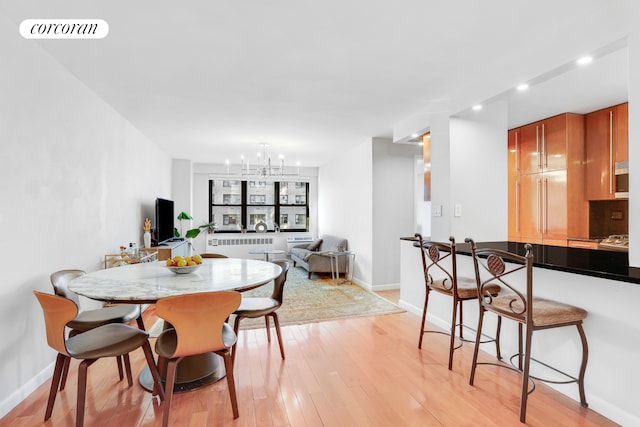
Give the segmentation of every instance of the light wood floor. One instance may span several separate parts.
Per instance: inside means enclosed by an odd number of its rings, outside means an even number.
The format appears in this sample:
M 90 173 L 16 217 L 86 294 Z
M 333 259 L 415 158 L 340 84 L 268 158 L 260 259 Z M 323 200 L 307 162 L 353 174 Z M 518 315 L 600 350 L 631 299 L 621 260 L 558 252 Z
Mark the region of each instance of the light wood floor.
M 474 387 L 467 384 L 472 348 L 468 343 L 455 353 L 453 371 L 447 369 L 448 338 L 439 334 L 427 334 L 422 350 L 416 349 L 420 318 L 408 313 L 404 313 L 283 327 L 287 360 L 281 361 L 276 341 L 268 345 L 264 329 L 241 331 L 235 370 L 240 417 L 233 421 L 225 380 L 195 391 L 173 395 L 171 426 L 518 426 L 520 376 L 506 369 L 484 366 L 478 368 Z M 161 406 L 136 383 L 131 389 L 118 382 L 114 360 L 97 361 L 89 370 L 85 426 L 160 426 Z M 616 424 L 539 383 L 530 398 L 526 425 L 537 426 L 612 426 Z M 43 421 L 49 385 L 48 381 L 0 421 L 0 426 L 73 426 L 75 421 L 76 377 L 77 365 L 74 361 L 66 390 L 58 395 L 51 421 Z M 132 354 L 132 367 L 135 376 L 144 366 L 143 353 L 139 350 Z M 145 324 L 151 325 L 157 320 L 152 307 L 145 312 Z M 398 291 L 380 293 L 397 302 Z M 483 354 L 484 359 L 491 360 L 491 355 Z

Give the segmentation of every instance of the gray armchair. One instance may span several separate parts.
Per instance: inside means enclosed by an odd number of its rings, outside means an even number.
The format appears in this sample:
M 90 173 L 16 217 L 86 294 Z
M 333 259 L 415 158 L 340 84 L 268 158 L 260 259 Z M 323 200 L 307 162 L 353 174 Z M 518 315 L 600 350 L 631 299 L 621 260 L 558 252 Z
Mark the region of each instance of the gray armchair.
M 311 273 L 331 273 L 331 257 L 327 254 L 332 251 L 336 251 L 343 252 L 348 250 L 347 239 L 329 235 L 326 235 L 321 238 L 309 244 L 304 244 L 296 245 L 291 248 L 291 257 L 294 267 L 298 265 L 304 268 L 308 271 L 308 278 L 311 278 Z M 340 273 L 345 273 L 348 261 L 346 257 L 339 257 L 338 269 Z

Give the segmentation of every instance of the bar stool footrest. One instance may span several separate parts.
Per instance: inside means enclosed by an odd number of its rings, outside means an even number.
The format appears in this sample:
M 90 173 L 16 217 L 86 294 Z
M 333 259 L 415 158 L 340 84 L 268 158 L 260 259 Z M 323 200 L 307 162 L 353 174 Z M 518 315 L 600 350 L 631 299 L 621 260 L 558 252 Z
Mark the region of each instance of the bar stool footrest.
M 565 381 L 548 379 L 543 378 L 532 375 L 529 372 L 529 378 L 552 384 L 562 384 L 579 383 L 579 379 L 565 372 L 551 366 L 532 357 L 530 357 L 530 361 L 535 362 L 540 365 L 557 373 L 567 378 Z M 513 360 L 517 357 L 523 356 L 523 353 L 516 353 L 509 358 L 510 363 L 515 370 L 522 373 L 522 370 L 517 367 Z
M 454 337 L 459 343 L 454 348 L 454 350 L 461 348 L 464 342 L 471 343 L 475 343 L 475 338 L 471 339 L 466 339 L 468 338 L 461 337 L 456 334 Z M 483 333 L 480 335 L 486 339 L 479 342 L 482 344 L 495 342 L 496 338 L 487 335 Z M 450 333 L 446 331 L 434 330 L 423 330 L 423 334 L 428 333 L 435 333 L 445 335 L 450 337 Z M 477 330 L 473 328 L 463 324 L 462 326 L 464 329 L 472 331 L 474 334 L 477 333 Z M 456 323 L 455 328 L 457 328 L 461 325 Z

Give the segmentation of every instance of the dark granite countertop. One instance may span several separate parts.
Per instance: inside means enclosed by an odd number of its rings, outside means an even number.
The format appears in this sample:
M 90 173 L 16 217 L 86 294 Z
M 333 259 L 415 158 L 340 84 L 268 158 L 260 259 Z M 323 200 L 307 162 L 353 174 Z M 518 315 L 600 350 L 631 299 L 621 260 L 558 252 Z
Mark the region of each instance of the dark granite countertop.
M 629 267 L 629 260 L 627 252 L 588 249 L 532 244 L 532 248 L 534 256 L 534 266 L 554 270 L 632 283 L 640 285 L 640 268 Z M 496 242 L 476 242 L 477 247 L 499 249 L 523 255 L 525 243 L 502 241 Z M 466 255 L 471 255 L 470 245 L 463 243 L 455 243 L 458 253 Z M 402 237 L 401 240 L 418 242 L 415 237 Z

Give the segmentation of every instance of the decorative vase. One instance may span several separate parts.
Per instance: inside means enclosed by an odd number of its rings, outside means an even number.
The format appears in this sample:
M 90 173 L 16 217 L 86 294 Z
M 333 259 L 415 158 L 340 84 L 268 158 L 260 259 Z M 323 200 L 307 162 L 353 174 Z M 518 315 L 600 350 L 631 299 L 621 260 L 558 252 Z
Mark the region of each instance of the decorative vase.
M 145 231 L 143 237 L 144 247 L 146 248 L 150 248 L 151 246 L 151 235 L 149 231 Z

